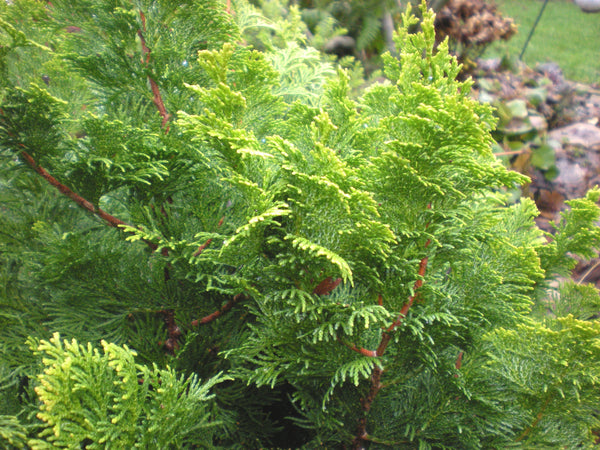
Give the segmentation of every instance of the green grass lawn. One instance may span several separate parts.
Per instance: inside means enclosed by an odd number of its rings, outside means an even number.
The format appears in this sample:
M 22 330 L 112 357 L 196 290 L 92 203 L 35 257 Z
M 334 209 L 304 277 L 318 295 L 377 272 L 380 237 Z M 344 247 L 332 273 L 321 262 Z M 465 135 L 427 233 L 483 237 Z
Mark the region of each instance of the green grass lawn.
M 523 57 L 523 61 L 533 68 L 537 62 L 554 61 L 560 65 L 566 78 L 587 83 L 600 83 L 600 13 L 585 14 L 573 3 L 563 0 L 550 0 L 547 5 Z M 496 5 L 503 15 L 513 18 L 518 27 L 518 32 L 510 41 L 493 44 L 483 57 L 509 55 L 519 55 L 536 18 L 543 4 L 542 0 L 495 0 Z

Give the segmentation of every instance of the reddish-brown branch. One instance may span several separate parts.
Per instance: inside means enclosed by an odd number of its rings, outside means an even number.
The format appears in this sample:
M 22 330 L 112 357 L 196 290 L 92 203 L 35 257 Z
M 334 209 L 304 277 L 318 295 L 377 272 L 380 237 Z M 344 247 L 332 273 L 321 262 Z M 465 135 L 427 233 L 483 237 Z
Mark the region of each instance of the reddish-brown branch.
M 157 108 L 162 119 L 161 125 L 167 134 L 170 128 L 167 124 L 170 118 L 163 101 L 161 93 L 158 85 L 152 77 L 148 75 L 148 79 L 153 96 L 153 101 Z M 144 34 L 146 30 L 146 18 L 144 13 L 141 11 L 139 12 L 142 25 L 142 29 L 137 31 L 138 36 L 140 40 L 143 55 L 141 63 L 148 67 L 150 63 L 150 55 L 151 51 L 147 46 Z M 164 277 L 165 281 L 169 281 L 171 277 L 169 269 L 171 264 L 167 264 L 164 269 Z M 168 249 L 164 248 L 161 253 L 164 257 L 168 256 Z M 161 211 L 166 218 L 166 212 L 163 206 L 161 206 Z
M 205 248 L 209 246 L 212 241 L 212 237 L 205 242 L 205 243 L 200 245 L 197 250 L 196 250 L 192 256 L 195 257 L 199 256 L 203 251 Z
M 463 351 L 460 351 L 455 362 L 455 366 L 456 370 L 460 370 L 461 366 L 462 366 L 462 361 L 464 353 Z M 459 376 L 457 372 L 455 375 L 454 373 L 454 378 L 458 378 Z
M 428 257 L 424 256 L 420 262 L 416 280 L 413 287 L 413 293 L 401 309 L 396 319 L 382 334 L 380 342 L 376 351 L 371 351 L 350 346 L 350 348 L 362 354 L 372 353 L 372 356 L 382 357 L 392 337 L 391 333 L 401 324 L 416 299 L 418 289 L 423 285 L 423 278 L 427 269 Z M 367 413 L 368 413 L 376 396 L 382 387 L 381 382 L 381 377 L 383 373 L 383 368 L 379 366 L 375 367 L 371 376 L 371 386 L 368 394 L 365 398 L 361 399 L 361 405 L 363 410 L 363 414 L 359 420 L 357 432 L 352 444 L 353 450 L 363 449 L 368 438 L 368 434 L 366 430 Z M 424 245 L 425 250 L 430 245 L 431 241 L 429 238 Z M 457 361 L 458 369 L 462 360 L 462 352 Z M 382 305 L 382 299 L 380 295 L 378 298 L 378 304 Z M 431 209 L 431 203 L 426 208 Z M 425 227 L 429 228 L 429 222 Z
M 50 184 L 56 188 L 60 192 L 75 202 L 83 208 L 99 217 L 107 222 L 110 226 L 115 227 L 126 226 L 127 224 L 121 220 L 96 207 L 90 202 L 61 183 L 36 162 L 32 156 L 26 150 L 21 150 L 21 155 L 26 162 Z
M 153 100 L 158 109 L 160 114 L 163 119 L 161 123 L 161 127 L 165 128 L 165 132 L 169 132 L 169 128 L 170 127 L 166 126 L 170 118 L 170 114 L 168 114 L 163 102 L 161 94 L 158 86 L 156 82 L 150 77 L 148 77 L 153 95 Z
M 162 121 L 161 126 L 165 128 L 165 132 L 169 132 L 169 127 L 166 125 L 170 118 L 163 101 L 161 93 L 157 83 L 150 75 L 148 78 L 153 96 L 153 100 L 163 120 Z M 140 16 L 142 23 L 142 30 L 138 30 L 137 34 L 140 39 L 143 54 L 146 58 L 142 58 L 142 63 L 148 66 L 150 62 L 150 55 L 151 51 L 147 46 L 145 38 L 143 33 L 146 31 L 146 19 L 144 13 L 140 11 Z
M 529 151 L 529 148 L 524 148 L 524 149 L 513 151 L 507 151 L 494 153 L 495 156 L 509 156 L 521 154 Z
M 361 403 L 364 414 L 359 420 L 359 424 L 356 436 L 352 444 L 352 448 L 356 450 L 364 448 L 365 441 L 367 440 L 368 435 L 366 429 L 366 416 L 370 409 L 375 398 L 382 386 L 381 381 L 381 377 L 383 373 L 383 369 L 379 366 L 376 366 L 371 376 L 371 386 L 368 395 L 364 398 L 361 399 Z
M 195 257 L 199 256 L 211 243 L 213 238 L 209 238 L 205 243 L 200 245 L 196 251 L 194 252 L 192 256 Z M 219 221 L 217 225 L 217 229 L 218 228 L 223 224 L 225 218 L 223 216 Z
M 163 319 L 167 328 L 168 336 L 167 340 L 162 344 L 167 353 L 172 354 L 179 348 L 179 339 L 182 334 L 180 328 L 176 325 L 175 318 L 175 313 L 173 309 L 165 309 L 158 312 L 163 315 Z
M 375 357 L 379 356 L 377 352 L 377 351 L 365 349 L 365 348 L 355 346 L 354 344 L 350 344 L 338 339 L 341 343 L 350 349 L 364 356 L 371 357 Z
M 142 29 L 145 33 L 146 29 L 146 20 L 145 15 L 141 10 L 140 13 L 140 18 L 142 22 Z
M 392 336 L 390 333 L 398 327 L 406 316 L 416 297 L 417 291 L 423 284 L 423 277 L 427 268 L 428 257 L 424 257 L 420 262 L 418 274 L 419 278 L 415 282 L 413 289 L 413 293 L 406 304 L 402 308 L 397 318 L 382 334 L 380 342 L 376 351 L 368 350 L 351 345 L 345 344 L 345 345 L 361 354 L 366 356 L 379 357 L 383 356 Z M 359 420 L 358 428 L 356 436 L 353 442 L 353 448 L 357 450 L 364 448 L 364 444 L 367 439 L 368 435 L 366 431 L 366 416 L 377 394 L 381 388 L 381 377 L 383 373 L 383 369 L 378 366 L 373 370 L 371 377 L 371 385 L 368 396 L 361 400 L 361 403 L 364 414 Z M 458 369 L 462 360 L 462 351 L 456 363 Z M 431 240 L 426 240 L 425 249 L 429 246 Z M 378 303 L 383 303 L 379 296 Z
M 392 335 L 385 331 L 382 333 L 382 337 L 378 346 L 377 351 L 377 353 L 380 357 L 384 354 L 388 344 L 391 339 Z
M 404 304 L 400 311 L 398 316 L 394 322 L 390 325 L 386 331 L 390 332 L 397 328 L 401 323 L 406 316 L 411 306 L 412 306 L 417 295 L 417 290 L 422 286 L 423 282 L 423 277 L 425 273 L 427 266 L 428 260 L 427 256 L 420 261 L 418 273 L 418 278 L 415 282 L 413 288 L 413 294 L 409 298 L 406 304 Z M 426 248 L 430 245 L 430 240 L 427 240 L 425 247 Z
M 213 321 L 222 315 L 226 312 L 232 309 L 233 306 L 238 302 L 248 297 L 244 294 L 237 294 L 220 308 L 214 312 L 200 319 L 193 320 L 191 323 L 192 326 L 196 326 L 203 325 L 209 323 Z
M 70 189 L 55 178 L 35 161 L 35 160 L 26 150 L 22 149 L 21 151 L 21 155 L 26 162 L 51 185 L 53 186 L 61 193 L 72 200 L 84 209 L 106 221 L 108 225 L 117 228 L 124 226 L 129 226 L 128 224 L 104 211 L 100 208 L 95 207 L 92 203 Z M 157 244 L 143 238 L 143 240 L 153 252 L 158 248 Z M 21 144 L 18 144 L 22 147 L 25 147 Z
M 459 371 L 462 365 L 462 361 L 464 353 L 463 351 L 460 351 L 457 357 L 457 359 L 455 363 L 455 368 Z
M 539 423 L 542 419 L 549 404 L 552 397 L 551 395 L 548 395 L 532 424 L 527 427 L 515 441 L 516 442 L 520 442 L 524 440 L 533 430 Z
M 341 283 L 342 279 L 340 278 L 333 279 L 332 277 L 327 277 L 322 281 L 314 288 L 313 293 L 319 295 L 328 295 Z

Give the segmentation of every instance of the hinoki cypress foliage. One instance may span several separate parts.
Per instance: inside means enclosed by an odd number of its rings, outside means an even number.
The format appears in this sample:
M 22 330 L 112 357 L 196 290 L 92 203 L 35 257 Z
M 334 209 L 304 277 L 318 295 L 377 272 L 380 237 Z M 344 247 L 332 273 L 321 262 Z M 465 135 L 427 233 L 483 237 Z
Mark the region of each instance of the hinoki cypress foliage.
M 354 96 L 348 74 L 318 60 L 313 50 L 304 48 L 299 11 L 291 9 L 289 21 L 268 23 L 243 1 L 19 0 L 0 6 L 0 376 L 0 438 L 3 446 L 21 448 L 523 448 L 586 448 L 595 441 L 600 370 L 599 297 L 595 287 L 567 281 L 576 257 L 590 258 L 600 243 L 598 189 L 571 203 L 550 236 L 535 227 L 535 204 L 526 198 L 509 205 L 507 192 L 526 180 L 498 163 L 491 152 L 492 111 L 469 97 L 470 82 L 456 82 L 459 67 L 444 43 L 434 50 L 433 14 L 421 5 L 421 33 L 407 33 L 417 22 L 408 10 L 395 37 L 399 57 L 384 55 L 386 79 Z M 265 52 L 255 51 L 249 44 L 263 39 Z

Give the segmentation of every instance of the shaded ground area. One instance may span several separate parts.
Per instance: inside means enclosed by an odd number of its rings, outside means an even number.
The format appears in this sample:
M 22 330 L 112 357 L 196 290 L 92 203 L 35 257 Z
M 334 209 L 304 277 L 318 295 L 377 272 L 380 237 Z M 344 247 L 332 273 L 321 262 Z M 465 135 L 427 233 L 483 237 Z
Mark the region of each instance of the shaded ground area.
M 550 231 L 549 222 L 558 219 L 559 212 L 564 209 L 566 200 L 583 196 L 588 189 L 600 184 L 600 85 L 587 85 L 566 80 L 560 68 L 554 63 L 541 64 L 534 69 L 518 64 L 505 68 L 499 59 L 479 61 L 473 94 L 483 101 L 489 102 L 497 107 L 500 120 L 497 138 L 499 142 L 498 153 L 513 168 L 530 176 L 532 181 L 523 194 L 533 197 L 540 211 L 537 221 L 540 228 Z M 574 279 L 594 283 L 600 287 L 600 259 L 578 265 Z

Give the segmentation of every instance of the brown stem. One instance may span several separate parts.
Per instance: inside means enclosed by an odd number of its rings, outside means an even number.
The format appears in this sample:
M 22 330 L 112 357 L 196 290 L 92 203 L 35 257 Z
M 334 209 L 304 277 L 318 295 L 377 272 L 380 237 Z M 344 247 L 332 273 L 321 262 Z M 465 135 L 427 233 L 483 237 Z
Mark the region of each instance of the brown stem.
M 165 107 L 160 90 L 158 85 L 152 77 L 148 74 L 148 78 L 153 96 L 153 100 L 160 114 L 163 119 L 161 125 L 165 129 L 165 133 L 169 131 L 169 127 L 165 126 L 171 117 L 168 113 Z M 140 15 L 143 29 L 138 31 L 137 33 L 140 39 L 143 54 L 146 58 L 142 58 L 142 63 L 147 66 L 150 64 L 150 55 L 151 51 L 147 46 L 143 32 L 146 32 L 146 19 L 144 13 L 140 11 Z
M 367 356 L 382 356 L 384 353 L 391 338 L 391 332 L 395 330 L 406 316 L 416 297 L 418 288 L 422 286 L 423 282 L 422 278 L 425 273 L 428 261 L 428 257 L 424 257 L 420 262 L 418 274 L 420 278 L 416 280 L 413 289 L 413 293 L 406 304 L 402 307 L 396 320 L 382 333 L 382 337 L 376 351 L 370 350 L 343 343 L 344 345 L 361 354 Z M 381 295 L 378 298 L 378 304 L 382 304 Z M 425 249 L 430 243 L 430 239 L 425 243 Z
M 322 281 L 313 289 L 313 293 L 319 295 L 327 295 L 331 293 L 341 282 L 343 278 L 338 278 L 334 279 L 331 277 L 327 277 Z
M 209 246 L 212 241 L 212 238 L 209 238 L 205 243 L 200 245 L 197 250 L 196 250 L 192 256 L 195 257 L 199 256 L 203 251 L 205 248 Z
M 525 429 L 522 433 L 516 440 L 516 442 L 519 442 L 526 438 L 533 430 L 536 427 L 543 417 L 544 413 L 550 402 L 551 396 L 549 395 L 546 399 L 532 424 Z
M 103 210 L 94 206 L 91 202 L 82 197 L 60 182 L 46 171 L 43 167 L 41 167 L 27 151 L 21 149 L 21 154 L 24 160 L 40 175 L 60 192 L 77 203 L 78 205 L 106 221 L 110 226 L 114 227 L 127 226 L 127 224 L 121 220 L 109 214 Z
M 35 161 L 35 160 L 26 150 L 22 149 L 20 152 L 24 160 L 40 175 L 51 185 L 53 186 L 61 193 L 72 200 L 84 209 L 106 221 L 108 225 L 117 228 L 130 225 L 111 215 L 100 208 L 96 207 L 90 202 L 60 182 L 49 173 Z M 146 239 L 142 239 L 149 247 L 153 252 L 157 249 L 158 245 Z M 24 147 L 23 143 L 18 145 Z
M 385 331 L 382 333 L 382 337 L 378 346 L 377 350 L 377 354 L 378 356 L 382 356 L 383 355 L 392 336 L 391 334 Z
M 455 368 L 459 371 L 462 365 L 462 360 L 464 355 L 464 351 L 460 351 L 457 357 L 455 364 Z
M 201 244 L 198 248 L 193 254 L 192 256 L 195 257 L 199 256 L 211 243 L 213 238 L 209 238 L 205 243 Z M 224 221 L 225 217 L 222 217 L 219 221 L 217 225 L 217 228 L 221 227 Z
M 192 326 L 196 326 L 203 325 L 209 323 L 213 321 L 231 309 L 239 301 L 247 298 L 246 294 L 237 294 L 220 308 L 214 312 L 200 319 L 193 320 L 191 323 Z
M 175 350 L 179 349 L 179 339 L 182 334 L 180 328 L 176 325 L 175 318 L 175 313 L 173 309 L 165 309 L 158 312 L 163 315 L 163 319 L 167 328 L 168 336 L 167 340 L 164 342 L 163 346 L 168 354 L 174 354 Z
M 169 126 L 166 125 L 170 118 L 170 114 L 168 114 L 164 105 L 159 88 L 156 82 L 149 76 L 148 78 L 150 83 L 153 96 L 153 100 L 158 109 L 160 114 L 163 119 L 161 123 L 161 127 L 165 128 L 165 132 L 169 132 Z
M 457 371 L 461 369 L 464 352 L 462 351 L 460 351 L 455 362 L 455 367 Z M 458 378 L 459 376 L 459 374 L 457 372 L 455 375 L 454 373 L 454 378 Z
M 162 118 L 161 126 L 165 130 L 165 134 L 169 132 L 169 127 L 167 124 L 171 116 L 168 113 L 165 107 L 159 87 L 153 78 L 148 74 L 148 79 L 153 96 L 153 100 Z M 146 21 L 145 14 L 141 11 L 139 12 L 142 24 L 142 29 L 137 31 L 138 36 L 140 39 L 142 50 L 144 57 L 142 57 L 142 64 L 148 67 L 150 63 L 150 55 L 151 51 L 148 47 L 143 33 L 146 31 Z M 169 281 L 171 279 L 170 272 L 170 262 L 164 267 L 164 277 L 165 281 Z M 164 248 L 161 253 L 164 257 L 168 256 L 168 249 Z M 161 204 L 161 211 L 166 218 L 166 212 L 163 206 Z
M 527 148 L 523 149 L 514 151 L 508 151 L 492 153 L 496 156 L 506 156 L 517 155 L 522 154 L 530 150 Z
M 420 261 L 418 274 L 419 278 L 415 282 L 413 288 L 413 294 L 409 298 L 407 302 L 401 309 L 398 316 L 394 322 L 390 326 L 386 331 L 389 333 L 399 326 L 404 318 L 405 318 L 410 308 L 413 304 L 417 294 L 417 290 L 422 286 L 423 282 L 423 277 L 425 273 L 428 261 L 428 257 L 426 256 Z M 430 244 L 430 240 L 427 240 L 425 247 L 426 249 Z
M 366 429 L 366 423 L 367 415 L 375 398 L 382 386 L 381 383 L 381 377 L 383 373 L 383 369 L 379 366 L 376 366 L 371 376 L 371 386 L 368 394 L 365 398 L 361 399 L 361 403 L 364 414 L 359 420 L 359 424 L 356 436 L 352 444 L 352 448 L 356 450 L 363 449 L 368 438 L 368 435 Z
M 378 351 L 369 350 L 361 347 L 357 347 L 353 344 L 349 344 L 339 339 L 338 339 L 341 343 L 350 349 L 364 356 L 372 357 L 376 357 L 379 356 L 377 352 Z
M 420 278 L 416 280 L 413 290 L 413 294 L 401 310 L 396 320 L 387 330 L 382 333 L 382 337 L 379 345 L 376 351 L 372 351 L 347 345 L 353 350 L 367 356 L 382 357 L 392 337 L 390 333 L 401 324 L 402 319 L 406 316 L 415 299 L 417 289 L 422 286 L 423 282 L 422 278 L 426 270 L 428 258 L 424 257 L 420 263 L 418 274 Z M 381 388 L 381 377 L 383 373 L 383 369 L 378 366 L 373 370 L 371 377 L 371 387 L 369 393 L 365 399 L 361 400 L 361 403 L 364 414 L 360 419 L 356 436 L 353 442 L 353 448 L 357 450 L 364 448 L 364 444 L 367 439 L 368 435 L 366 431 L 366 416 L 377 394 Z M 424 247 L 427 247 L 430 243 L 429 239 Z
M 418 273 L 418 277 L 413 286 L 413 293 L 405 305 L 401 309 L 397 318 L 382 334 L 380 342 L 376 351 L 371 351 L 363 349 L 359 349 L 353 346 L 349 347 L 363 355 L 382 357 L 391 339 L 391 332 L 395 330 L 406 316 L 417 295 L 417 291 L 422 285 L 428 262 L 428 257 L 424 256 L 420 261 Z M 366 430 L 366 426 L 367 414 L 370 410 L 375 397 L 382 387 L 381 382 L 381 377 L 384 371 L 381 366 L 376 366 L 371 376 L 371 386 L 368 395 L 361 402 L 363 414 L 359 421 L 357 432 L 352 444 L 354 450 L 365 448 L 365 442 L 368 441 L 368 434 Z M 430 244 L 432 240 L 428 239 L 423 247 L 427 248 Z M 381 295 L 378 298 L 378 304 L 382 304 Z M 431 209 L 431 203 L 426 208 Z M 429 222 L 425 227 L 429 228 Z

